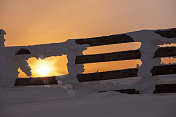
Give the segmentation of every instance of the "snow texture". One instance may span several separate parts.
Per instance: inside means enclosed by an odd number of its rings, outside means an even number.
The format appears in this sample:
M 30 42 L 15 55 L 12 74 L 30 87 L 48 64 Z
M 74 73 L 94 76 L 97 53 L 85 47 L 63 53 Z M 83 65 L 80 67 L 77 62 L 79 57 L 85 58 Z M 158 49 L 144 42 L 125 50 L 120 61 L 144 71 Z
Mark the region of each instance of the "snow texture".
M 57 87 L 35 87 L 8 88 L 0 90 L 0 116 L 3 117 L 176 117 L 176 113 L 175 109 L 176 105 L 176 94 L 164 94 L 160 95 L 142 94 L 134 95 L 122 94 L 117 92 L 93 93 L 85 93 L 81 89 L 79 95 L 75 96 L 76 97 L 71 97 L 67 95 L 67 91 L 61 88 Z

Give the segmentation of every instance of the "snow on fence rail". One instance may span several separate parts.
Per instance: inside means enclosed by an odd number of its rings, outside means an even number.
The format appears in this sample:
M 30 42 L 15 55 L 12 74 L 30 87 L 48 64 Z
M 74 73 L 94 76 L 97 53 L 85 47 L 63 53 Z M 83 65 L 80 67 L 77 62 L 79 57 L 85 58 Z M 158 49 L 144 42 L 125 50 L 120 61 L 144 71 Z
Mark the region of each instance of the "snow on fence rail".
M 160 63 L 161 57 L 171 57 L 176 56 L 176 47 L 161 47 L 161 48 L 157 45 L 164 44 L 168 44 L 176 42 L 176 29 L 169 29 L 167 30 L 162 30 L 152 31 L 146 30 L 134 32 L 127 33 L 125 34 L 108 36 L 100 37 L 85 39 L 80 39 L 76 40 L 77 45 L 78 44 L 88 44 L 91 46 L 98 46 L 110 44 L 126 43 L 131 42 L 138 41 L 136 42 L 141 42 L 141 46 L 139 50 L 132 50 L 119 52 L 107 53 L 90 55 L 86 55 L 76 56 L 75 64 L 81 64 L 98 62 L 117 61 L 122 60 L 141 59 L 142 63 L 141 67 L 121 70 L 116 70 L 112 71 L 102 72 L 83 74 L 78 74 L 77 76 L 79 81 L 82 82 L 97 81 L 102 80 L 119 79 L 133 77 L 131 78 L 138 77 L 142 77 L 142 81 L 139 85 L 135 87 L 136 86 L 132 87 L 139 91 L 142 93 L 152 93 L 155 89 L 155 79 L 151 76 L 163 75 L 172 74 L 176 74 L 176 66 L 175 64 L 171 65 L 161 65 Z
M 63 82 L 72 84 L 74 89 L 78 89 L 80 84 L 79 82 L 83 82 L 107 80 L 119 79 L 130 78 L 141 78 L 140 83 L 130 86 L 143 93 L 151 93 L 155 90 L 155 86 L 156 82 L 154 77 L 160 75 L 176 74 L 176 64 L 168 65 L 161 65 L 161 57 L 172 57 L 176 56 L 176 47 L 160 47 L 159 45 L 167 44 L 176 43 L 176 27 L 171 29 L 157 30 L 144 30 L 122 34 L 91 38 L 83 39 L 72 39 L 62 43 L 45 44 L 41 45 L 27 46 L 4 47 L 4 37 L 5 31 L 0 30 L 1 37 L 0 41 L 1 45 L 0 50 L 0 65 L 1 63 L 0 70 L 0 86 L 13 86 L 18 73 L 16 69 L 20 67 L 29 77 L 31 75 L 30 68 L 27 63 L 26 60 L 31 57 L 36 57 L 43 58 L 52 56 L 56 56 L 67 55 L 68 62 L 67 67 L 69 73 Z M 142 61 L 142 65 L 135 68 L 126 69 L 122 70 L 118 70 L 103 72 L 91 73 L 83 74 L 84 70 L 84 64 L 88 63 L 103 62 L 113 61 L 128 60 L 132 59 L 139 59 Z M 141 42 L 141 47 L 137 50 L 133 50 L 117 52 L 96 54 L 90 55 L 83 55 L 83 51 L 89 47 L 105 45 L 114 44 L 127 43 L 129 42 Z M 130 88 L 128 86 L 117 86 L 117 83 L 115 88 L 122 89 Z M 106 85 L 101 85 L 105 89 L 106 89 Z M 6 69 L 11 68 L 8 70 Z

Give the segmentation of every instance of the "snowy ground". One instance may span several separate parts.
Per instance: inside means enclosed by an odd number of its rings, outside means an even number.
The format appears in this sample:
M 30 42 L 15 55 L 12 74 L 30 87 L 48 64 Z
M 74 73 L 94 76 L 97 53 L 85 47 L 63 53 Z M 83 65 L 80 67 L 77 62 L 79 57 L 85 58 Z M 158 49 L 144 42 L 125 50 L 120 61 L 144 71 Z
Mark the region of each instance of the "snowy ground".
M 0 89 L 0 117 L 176 117 L 176 94 L 160 94 L 156 95 L 146 94 L 135 95 L 121 94 L 117 92 L 95 93 L 84 94 L 81 91 L 78 96 L 70 97 L 68 96 L 66 90 L 60 88 L 48 87 L 49 88 L 43 87 L 23 87 L 19 88 Z

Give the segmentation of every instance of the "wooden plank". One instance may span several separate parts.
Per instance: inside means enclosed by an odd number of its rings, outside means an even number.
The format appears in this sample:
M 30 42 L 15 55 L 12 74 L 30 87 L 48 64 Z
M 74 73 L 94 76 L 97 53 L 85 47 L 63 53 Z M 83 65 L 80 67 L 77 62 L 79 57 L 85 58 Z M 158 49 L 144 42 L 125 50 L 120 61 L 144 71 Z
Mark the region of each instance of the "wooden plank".
M 152 70 L 151 71 L 153 76 L 158 75 L 163 75 L 172 74 L 176 74 L 176 65 L 175 64 L 173 65 L 166 65 L 158 66 L 154 66 Z
M 15 82 L 15 86 L 22 86 L 37 85 L 49 85 L 58 84 L 57 79 L 56 81 L 55 77 L 43 77 L 41 78 L 17 78 Z
M 158 48 L 156 52 L 155 53 L 154 58 L 161 57 L 169 57 L 176 56 L 176 47 L 161 47 L 163 48 Z
M 76 56 L 75 64 L 81 64 L 88 63 L 101 62 L 112 61 L 125 60 L 136 59 L 140 59 L 141 55 L 140 51 L 138 50 L 132 50 L 130 51 L 115 52 L 111 53 L 98 54 L 88 55 Z
M 171 28 L 173 29 L 162 30 L 158 30 L 154 32 L 158 34 L 159 34 L 163 37 L 170 38 L 175 38 L 176 36 L 176 28 Z
M 129 36 L 125 34 L 120 34 L 122 35 L 117 35 L 105 36 L 92 38 L 82 39 L 77 39 L 75 42 L 78 44 L 89 44 L 91 46 L 98 46 L 102 45 L 115 44 L 121 43 L 134 42 L 133 38 L 132 38 Z
M 155 85 L 155 91 L 152 93 L 176 93 L 176 84 L 158 84 L 160 85 Z
M 134 89 L 122 89 L 120 90 L 109 90 L 112 91 L 116 91 L 121 93 L 134 94 L 140 94 L 140 92 Z M 99 91 L 99 93 L 107 92 L 109 91 Z
M 153 92 L 154 94 L 163 93 L 176 93 L 176 84 L 158 84 L 160 85 L 155 85 L 155 91 Z M 140 94 L 140 92 L 134 89 L 121 89 L 119 90 L 109 90 L 112 91 L 117 91 L 121 93 L 134 94 Z M 107 92 L 109 91 L 99 91 L 99 93 Z
M 113 71 L 101 72 L 94 73 L 82 74 L 78 74 L 77 77 L 80 83 L 81 82 L 96 81 L 101 80 L 105 80 L 116 79 L 125 78 L 132 77 L 136 77 L 137 75 L 138 70 L 137 68 L 133 68 L 133 69 L 117 70 Z
M 31 54 L 31 53 L 28 49 L 22 48 L 21 49 L 17 51 L 18 52 L 14 54 L 16 55 L 20 55 Z

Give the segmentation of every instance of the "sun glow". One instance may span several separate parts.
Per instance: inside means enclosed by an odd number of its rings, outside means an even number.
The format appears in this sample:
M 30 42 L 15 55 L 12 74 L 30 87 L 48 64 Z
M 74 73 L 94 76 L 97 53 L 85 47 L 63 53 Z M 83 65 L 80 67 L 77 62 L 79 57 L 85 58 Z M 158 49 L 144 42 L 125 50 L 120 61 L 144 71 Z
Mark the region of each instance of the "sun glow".
M 45 59 L 38 59 L 38 61 L 35 65 L 34 67 L 33 65 L 33 71 L 32 69 L 33 74 L 35 74 L 39 76 L 44 76 L 42 77 L 47 76 L 51 76 L 51 73 L 52 75 L 55 71 L 55 66 L 54 65 L 56 61 L 52 61 Z
M 31 76 L 27 76 L 19 67 L 18 71 L 19 73 L 18 77 L 21 78 L 38 77 L 43 77 L 48 76 L 46 77 L 53 76 L 58 76 L 68 74 L 67 65 L 67 61 L 68 63 L 66 55 L 62 55 L 64 56 L 48 57 L 44 59 L 43 59 L 32 57 L 27 60 L 28 63 L 31 68 L 32 75 Z
M 37 70 L 38 74 L 40 74 L 42 76 L 47 76 L 51 71 L 51 69 L 49 65 L 45 62 L 44 62 L 39 65 Z

